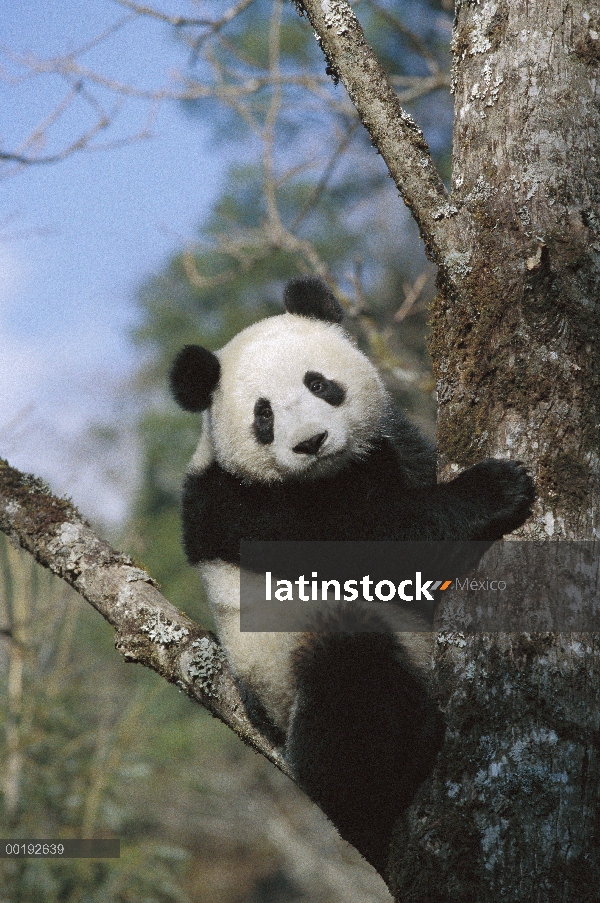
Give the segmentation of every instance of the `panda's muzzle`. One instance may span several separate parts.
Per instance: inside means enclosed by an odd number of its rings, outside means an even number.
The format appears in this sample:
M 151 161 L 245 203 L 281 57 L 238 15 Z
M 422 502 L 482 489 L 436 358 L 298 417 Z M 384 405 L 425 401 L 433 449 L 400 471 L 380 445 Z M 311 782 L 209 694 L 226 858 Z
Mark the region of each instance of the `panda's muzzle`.
M 328 432 L 326 431 L 313 436 L 299 443 L 292 449 L 295 454 L 317 455 L 321 447 L 327 438 Z

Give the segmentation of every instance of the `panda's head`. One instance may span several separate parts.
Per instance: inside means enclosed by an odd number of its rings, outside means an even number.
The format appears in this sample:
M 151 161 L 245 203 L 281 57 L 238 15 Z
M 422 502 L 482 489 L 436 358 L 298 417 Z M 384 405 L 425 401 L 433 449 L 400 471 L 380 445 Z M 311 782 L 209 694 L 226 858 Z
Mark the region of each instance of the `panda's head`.
M 289 282 L 284 293 L 287 313 L 266 319 L 242 331 L 216 354 L 198 346 L 186 346 L 178 356 L 171 371 L 171 387 L 176 400 L 187 410 L 204 412 L 203 434 L 194 464 L 202 468 L 214 459 L 226 470 L 248 480 L 275 481 L 304 477 L 312 478 L 334 474 L 348 462 L 364 455 L 380 436 L 387 406 L 386 392 L 377 371 L 341 328 L 342 308 L 325 284 L 316 277 L 302 277 Z

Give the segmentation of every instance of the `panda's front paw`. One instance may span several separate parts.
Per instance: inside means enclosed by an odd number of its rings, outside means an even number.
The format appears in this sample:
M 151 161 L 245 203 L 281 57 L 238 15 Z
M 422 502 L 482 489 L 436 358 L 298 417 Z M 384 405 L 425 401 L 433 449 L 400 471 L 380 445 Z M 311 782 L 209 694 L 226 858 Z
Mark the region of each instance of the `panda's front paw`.
M 470 493 L 473 500 L 480 500 L 482 504 L 481 514 L 483 522 L 478 531 L 477 539 L 493 540 L 498 539 L 523 525 L 531 515 L 533 503 L 536 497 L 535 485 L 533 479 L 523 463 L 519 461 L 488 459 L 477 464 L 461 474 L 456 480 L 462 482 L 461 491 Z

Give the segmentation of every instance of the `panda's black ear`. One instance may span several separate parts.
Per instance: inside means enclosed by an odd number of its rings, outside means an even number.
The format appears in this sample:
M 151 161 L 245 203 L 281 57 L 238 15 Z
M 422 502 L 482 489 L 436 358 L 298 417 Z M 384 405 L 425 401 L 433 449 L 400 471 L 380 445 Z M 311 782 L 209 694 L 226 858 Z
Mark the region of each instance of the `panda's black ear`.
M 200 346 L 194 345 L 186 345 L 175 359 L 169 374 L 171 391 L 175 399 L 184 409 L 195 412 L 199 412 L 210 406 L 211 396 L 218 383 L 220 374 L 220 362 L 214 353 Z
M 289 313 L 340 324 L 343 318 L 343 310 L 340 304 L 326 284 L 318 277 L 309 275 L 294 278 L 287 283 L 284 292 L 284 304 Z

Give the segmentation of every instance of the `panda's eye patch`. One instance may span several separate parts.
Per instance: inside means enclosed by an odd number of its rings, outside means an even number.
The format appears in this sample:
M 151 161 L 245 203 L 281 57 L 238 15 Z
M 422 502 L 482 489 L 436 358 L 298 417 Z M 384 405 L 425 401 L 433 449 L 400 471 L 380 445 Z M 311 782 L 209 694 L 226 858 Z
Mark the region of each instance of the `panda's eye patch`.
M 274 440 L 274 414 L 270 403 L 267 399 L 261 398 L 256 401 L 254 408 L 253 430 L 255 437 L 260 444 L 271 444 Z
M 308 371 L 305 375 L 303 381 L 304 385 L 317 397 L 323 400 L 333 406 L 340 406 L 346 398 L 346 391 L 340 384 L 333 380 L 328 379 L 320 373 L 313 371 Z

